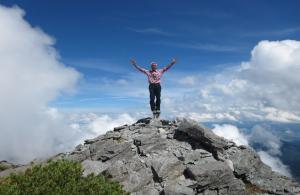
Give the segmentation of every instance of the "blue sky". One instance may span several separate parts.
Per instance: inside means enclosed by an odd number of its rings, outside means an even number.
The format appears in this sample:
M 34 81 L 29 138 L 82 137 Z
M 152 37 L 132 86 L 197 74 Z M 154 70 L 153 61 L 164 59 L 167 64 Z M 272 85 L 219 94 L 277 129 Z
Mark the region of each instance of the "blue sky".
M 250 52 L 257 43 L 262 40 L 281 40 L 288 39 L 299 40 L 300 32 L 299 9 L 300 1 L 176 1 L 57 1 L 43 1 L 25 0 L 15 1 L 5 0 L 0 2 L 6 6 L 17 5 L 26 12 L 25 18 L 32 26 L 41 28 L 46 33 L 55 38 L 56 42 L 55 47 L 59 53 L 63 63 L 74 68 L 81 73 L 83 77 L 79 83 L 77 93 L 62 96 L 50 104 L 56 107 L 77 110 L 81 109 L 102 110 L 109 111 L 118 108 L 128 109 L 135 106 L 143 110 L 148 105 L 147 80 L 145 76 L 137 72 L 129 63 L 130 57 L 135 57 L 139 64 L 147 68 L 150 61 L 157 61 L 160 66 L 167 65 L 173 56 L 178 62 L 164 77 L 163 81 L 166 88 L 176 91 L 177 87 L 175 80 L 179 77 L 185 77 L 196 73 L 203 76 L 214 75 L 222 70 L 249 60 L 251 56 Z M 139 92 L 127 94 L 122 90 L 127 90 L 132 81 L 141 83 L 132 85 L 132 92 L 136 88 Z M 102 85 L 110 85 L 107 89 Z M 122 83 L 128 86 L 124 89 Z M 112 81 L 118 81 L 112 85 Z
M 143 116 L 151 116 L 149 101 L 148 82 L 146 76 L 137 71 L 129 62 L 133 56 L 142 67 L 149 68 L 150 61 L 157 61 L 160 67 L 167 65 L 174 56 L 178 62 L 164 74 L 162 81 L 162 93 L 161 118 L 186 117 L 208 124 L 223 124 L 221 132 L 225 132 L 225 136 L 236 141 L 250 139 L 253 130 L 260 135 L 252 134 L 256 141 L 258 137 L 273 152 L 276 145 L 276 155 L 271 153 L 277 162 L 280 155 L 281 142 L 279 138 L 299 138 L 298 127 L 300 120 L 300 23 L 299 1 L 254 0 L 250 1 L 171 1 L 167 0 L 143 1 L 79 1 L 1 0 L 0 8 L 0 132 L 8 136 L 0 138 L 0 159 L 11 159 L 21 162 L 67 150 L 89 138 L 102 134 L 116 126 L 132 123 Z M 270 128 L 262 125 L 280 123 L 277 136 L 270 136 Z M 14 147 L 6 148 L 12 142 L 5 137 L 13 138 Z M 282 163 L 278 169 L 286 173 L 286 168 Z M 241 127 L 247 127 L 246 138 Z M 225 124 L 239 125 L 239 132 L 235 126 Z

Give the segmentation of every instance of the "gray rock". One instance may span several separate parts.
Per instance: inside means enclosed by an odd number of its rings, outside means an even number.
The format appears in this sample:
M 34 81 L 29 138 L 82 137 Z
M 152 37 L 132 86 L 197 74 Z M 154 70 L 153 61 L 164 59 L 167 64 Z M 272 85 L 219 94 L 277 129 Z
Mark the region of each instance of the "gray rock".
M 85 160 L 86 159 L 90 159 L 91 154 L 90 150 L 89 145 L 80 145 L 76 147 L 76 149 L 64 157 L 67 159 L 76 161 L 81 162 Z
M 140 123 L 149 124 L 152 118 L 150 117 L 146 117 L 148 118 L 143 118 L 138 120 L 136 123 L 136 124 Z
M 185 165 L 186 164 L 202 164 L 211 162 L 216 161 L 212 154 L 206 151 L 207 150 L 199 149 L 195 149 L 197 150 L 192 150 L 185 153 L 183 157 Z
M 192 188 L 186 187 L 178 184 L 175 184 L 171 185 L 166 185 L 164 189 L 164 194 L 167 195 L 194 195 L 196 194 Z
M 15 168 L 10 168 L 0 172 L 0 178 L 3 177 L 9 176 L 11 173 L 18 173 L 25 172 L 25 170 L 32 167 L 33 166 L 29 164 L 27 165 L 19 166 Z
M 127 157 L 130 157 L 134 154 L 131 154 L 131 144 L 127 142 L 121 142 L 111 139 L 107 139 L 109 140 L 101 140 L 90 145 L 91 159 L 94 160 L 99 160 L 103 161 L 103 162 L 113 158 L 119 155 L 126 154 Z
M 170 154 L 155 154 L 147 158 L 147 165 L 152 168 L 151 169 L 153 174 L 156 178 L 157 182 L 161 182 L 168 179 L 169 180 L 173 180 L 183 175 L 183 170 L 184 172 L 185 167 L 182 162 L 177 159 L 174 155 Z
M 129 125 L 122 125 L 124 126 L 115 127 L 114 130 L 115 131 L 119 131 L 127 127 Z
M 162 127 L 162 122 L 158 119 L 154 119 L 150 120 L 150 121 L 149 125 L 153 127 Z
M 116 180 L 122 183 L 127 191 L 132 192 L 137 192 L 143 190 L 144 187 L 149 185 L 149 184 L 153 183 L 153 176 L 151 170 L 144 165 L 138 158 L 133 158 L 127 161 L 118 160 L 112 163 L 110 167 L 105 171 L 105 174 L 107 174 L 114 178 Z
M 188 165 L 186 170 L 185 171 L 185 175 L 189 178 L 197 181 L 198 187 L 197 185 L 197 190 L 200 191 L 204 191 L 208 189 L 225 189 L 227 190 L 227 194 L 238 194 L 236 195 L 244 194 L 245 188 L 244 183 L 237 179 L 235 177 L 232 171 L 225 163 L 217 161 L 213 162 L 207 163 L 206 164 L 196 165 Z
M 175 194 L 182 195 L 192 195 L 196 194 L 196 190 L 195 190 L 197 186 L 197 182 L 186 178 L 182 175 L 182 176 L 178 178 L 175 180 L 168 180 L 165 184 L 164 189 L 164 193 L 167 194 L 171 195 Z
M 81 163 L 84 171 L 83 174 L 83 176 L 86 176 L 93 173 L 96 175 L 103 173 L 109 166 L 109 165 L 100 161 L 85 160 Z
M 140 190 L 136 192 L 131 193 L 131 195 L 159 195 L 161 194 L 160 191 L 159 191 L 154 187 L 152 185 L 150 186 L 145 186 Z
M 236 176 L 241 179 L 246 183 L 248 183 L 258 188 L 262 191 L 267 192 L 271 194 L 300 194 L 300 187 L 299 183 L 287 177 L 278 174 L 272 171 L 271 168 L 263 163 L 258 155 L 253 149 L 244 146 L 241 148 L 235 147 L 229 148 L 226 152 L 233 164 Z
M 226 140 L 216 135 L 209 129 L 189 119 L 177 119 L 173 121 L 147 118 L 144 118 L 131 125 L 123 125 L 93 139 L 86 140 L 84 144 L 77 145 L 73 151 L 63 154 L 59 154 L 39 163 L 46 163 L 47 160 L 69 159 L 81 162 L 84 171 L 83 176 L 93 173 L 109 175 L 115 180 L 121 182 L 125 190 L 134 195 L 192 195 L 196 194 L 207 195 L 242 195 L 251 192 L 251 194 L 300 194 L 300 185 L 291 179 L 274 172 L 266 165 L 261 160 L 255 151 L 245 146 L 237 146 L 231 141 Z M 6 170 L 0 172 L 0 177 L 5 176 L 13 172 L 25 171 L 30 165 L 16 167 L 11 167 Z
M 198 148 L 202 148 L 210 152 L 217 158 L 219 157 L 219 153 L 223 153 L 225 149 L 229 147 L 228 143 L 229 142 L 224 139 L 216 135 L 210 130 L 203 126 L 201 126 L 198 122 L 188 119 L 185 118 L 177 120 L 180 122 L 177 132 L 175 132 L 174 138 L 180 140 L 189 142 L 193 147 L 194 149 Z
M 140 155 L 144 155 L 144 156 L 151 153 L 159 151 L 163 151 L 166 150 L 167 146 L 166 139 L 162 138 L 159 133 L 156 132 L 148 135 L 141 135 L 135 138 L 134 142 L 136 146 L 137 144 L 138 150 Z

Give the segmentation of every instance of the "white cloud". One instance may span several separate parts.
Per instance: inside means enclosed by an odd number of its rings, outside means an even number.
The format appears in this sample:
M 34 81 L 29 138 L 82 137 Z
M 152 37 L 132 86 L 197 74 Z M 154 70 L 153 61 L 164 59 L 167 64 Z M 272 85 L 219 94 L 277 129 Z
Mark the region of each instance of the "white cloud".
M 293 40 L 284 40 L 282 41 L 261 41 L 254 47 L 251 53 L 251 59 L 247 62 L 243 62 L 238 65 L 227 68 L 214 75 L 210 75 L 206 76 L 202 74 L 198 76 L 194 73 L 183 76 L 182 82 L 192 84 L 195 80 L 198 83 L 194 85 L 188 85 L 190 88 L 180 88 L 180 86 L 168 89 L 165 93 L 166 95 L 176 93 L 182 96 L 176 96 L 168 95 L 171 97 L 166 108 L 174 112 L 179 111 L 184 115 L 190 115 L 187 113 L 198 113 L 198 115 L 208 115 L 213 117 L 206 117 L 208 121 L 222 120 L 226 119 L 231 120 L 273 121 L 278 122 L 300 122 L 300 76 L 300 42 Z M 221 117 L 226 115 L 231 117 Z M 170 106 L 176 107 L 171 109 Z
M 258 144 L 264 147 L 264 152 L 259 148 L 257 152 L 263 162 L 271 167 L 273 171 L 275 171 L 287 176 L 292 177 L 288 166 L 284 165 L 279 158 L 281 154 L 281 143 L 280 139 L 273 134 L 269 129 L 260 125 L 256 125 L 252 128 L 250 136 L 243 133 L 235 126 L 227 124 L 219 125 L 215 124 L 212 130 L 216 135 L 223 137 L 229 140 L 233 141 L 238 145 L 245 145 L 247 146 L 251 144 Z
M 187 76 L 177 81 L 180 82 L 178 83 L 185 85 L 195 85 L 197 81 L 196 79 L 198 79 L 194 76 Z
M 266 152 L 262 151 L 259 151 L 258 153 L 260 157 L 263 162 L 273 168 L 272 169 L 272 170 L 282 174 L 286 176 L 292 177 L 290 172 L 289 167 L 283 164 L 278 157 L 271 156 L 271 155 Z
M 57 110 L 48 107 L 48 103 L 56 98 L 62 93 L 74 91 L 76 83 L 80 76 L 78 72 L 71 68 L 64 66 L 60 61 L 59 55 L 53 47 L 54 39 L 38 28 L 34 28 L 24 20 L 25 12 L 18 7 L 8 8 L 0 5 L 0 92 L 0 134 L 0 159 L 10 160 L 18 162 L 25 162 L 31 160 L 36 157 L 43 157 L 56 152 L 67 148 L 68 144 L 62 144 L 75 136 L 64 120 L 64 116 L 60 114 Z
M 177 113 L 178 118 L 179 117 L 183 117 L 198 121 L 204 121 L 209 120 L 214 118 L 215 117 L 211 114 L 201 114 L 194 112 L 189 112 L 187 113 Z
M 107 131 L 111 130 L 115 127 L 121 126 L 127 124 L 131 124 L 137 121 L 135 117 L 126 113 L 116 115 L 102 114 L 88 113 L 84 113 L 86 114 L 76 114 L 71 117 L 72 124 L 70 125 L 74 128 L 74 130 L 75 128 L 80 136 L 81 134 L 80 139 L 76 140 L 76 144 L 84 143 L 83 142 L 84 140 L 94 138 L 100 135 L 104 135 Z
M 265 118 L 272 121 L 281 122 L 298 122 L 300 121 L 300 117 L 294 114 L 287 111 L 283 111 L 275 108 L 273 107 L 266 107 L 261 110 L 266 113 Z
M 240 77 L 250 82 L 253 85 L 248 87 L 251 91 L 250 92 L 256 95 L 259 100 L 263 100 L 272 107 L 282 110 L 294 111 L 298 111 L 300 107 L 298 103 L 300 98 L 299 88 L 300 90 L 300 77 L 298 76 L 300 73 L 300 42 L 293 40 L 285 40 L 281 41 L 262 41 L 251 51 L 251 61 L 242 63 L 241 70 L 239 74 Z
M 181 48 L 186 49 L 191 49 L 204 51 L 215 52 L 239 52 L 245 48 L 239 47 L 241 46 L 227 45 L 218 44 L 208 43 L 198 43 L 180 42 L 172 42 L 162 41 L 158 41 L 156 42 L 152 42 L 153 44 L 162 45 L 168 46 Z
M 174 114 L 175 112 L 177 116 L 182 117 L 191 118 L 189 119 L 195 120 L 201 122 L 216 120 L 223 121 L 228 121 L 228 120 L 232 121 L 236 121 L 238 120 L 234 116 L 229 113 L 204 113 L 200 114 L 196 112 L 182 112 L 182 113 L 174 111 Z
M 222 124 L 224 125 L 214 125 L 214 128 L 211 130 L 217 135 L 223 137 L 227 139 L 235 142 L 238 146 L 243 145 L 248 146 L 248 141 L 245 135 L 241 133 L 237 127 L 232 125 L 226 124 Z
M 281 155 L 280 147 L 282 146 L 280 138 L 275 135 L 271 132 L 270 127 L 259 125 L 255 125 L 252 129 L 248 139 L 252 143 L 257 143 L 264 147 L 268 152 L 269 154 L 274 155 Z
M 89 129 L 96 135 L 100 135 L 105 133 L 106 131 L 111 130 L 115 127 L 120 126 L 126 124 L 130 124 L 135 122 L 137 120 L 133 118 L 129 114 L 125 113 L 124 114 L 120 114 L 118 117 L 114 118 L 108 115 L 104 115 L 96 117 L 89 125 Z
M 131 30 L 138 33 L 147 34 L 159 35 L 168 36 L 173 36 L 176 34 L 168 32 L 162 30 L 158 28 L 150 28 L 140 29 L 136 29 L 130 28 L 130 30 Z

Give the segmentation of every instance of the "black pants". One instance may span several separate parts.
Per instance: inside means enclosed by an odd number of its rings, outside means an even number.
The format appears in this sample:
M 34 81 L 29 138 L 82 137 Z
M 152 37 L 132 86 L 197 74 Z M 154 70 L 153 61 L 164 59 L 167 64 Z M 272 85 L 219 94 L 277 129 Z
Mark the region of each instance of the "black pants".
M 158 84 L 149 84 L 150 100 L 150 106 L 152 111 L 159 110 L 160 110 L 160 106 L 161 100 L 160 102 L 161 92 L 161 87 L 160 83 L 156 83 Z M 155 100 L 156 97 L 156 102 Z

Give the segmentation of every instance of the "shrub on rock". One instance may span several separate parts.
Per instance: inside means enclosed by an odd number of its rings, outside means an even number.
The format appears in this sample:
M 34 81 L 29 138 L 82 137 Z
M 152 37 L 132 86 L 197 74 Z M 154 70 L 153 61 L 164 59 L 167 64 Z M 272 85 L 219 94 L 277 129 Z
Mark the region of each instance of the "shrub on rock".
M 0 178 L 0 194 L 3 195 L 9 194 L 18 195 L 23 195 L 29 194 L 33 195 L 38 194 L 65 195 L 69 194 L 76 195 L 80 195 L 84 194 L 89 195 L 117 195 L 130 194 L 123 190 L 123 187 L 118 183 L 110 179 L 103 175 L 97 175 L 91 174 L 86 177 L 82 177 L 83 170 L 80 163 L 78 162 L 67 160 L 60 160 L 56 161 L 51 161 L 44 165 L 36 165 L 31 168 L 27 169 L 24 173 L 13 173 L 9 176 L 4 178 Z

